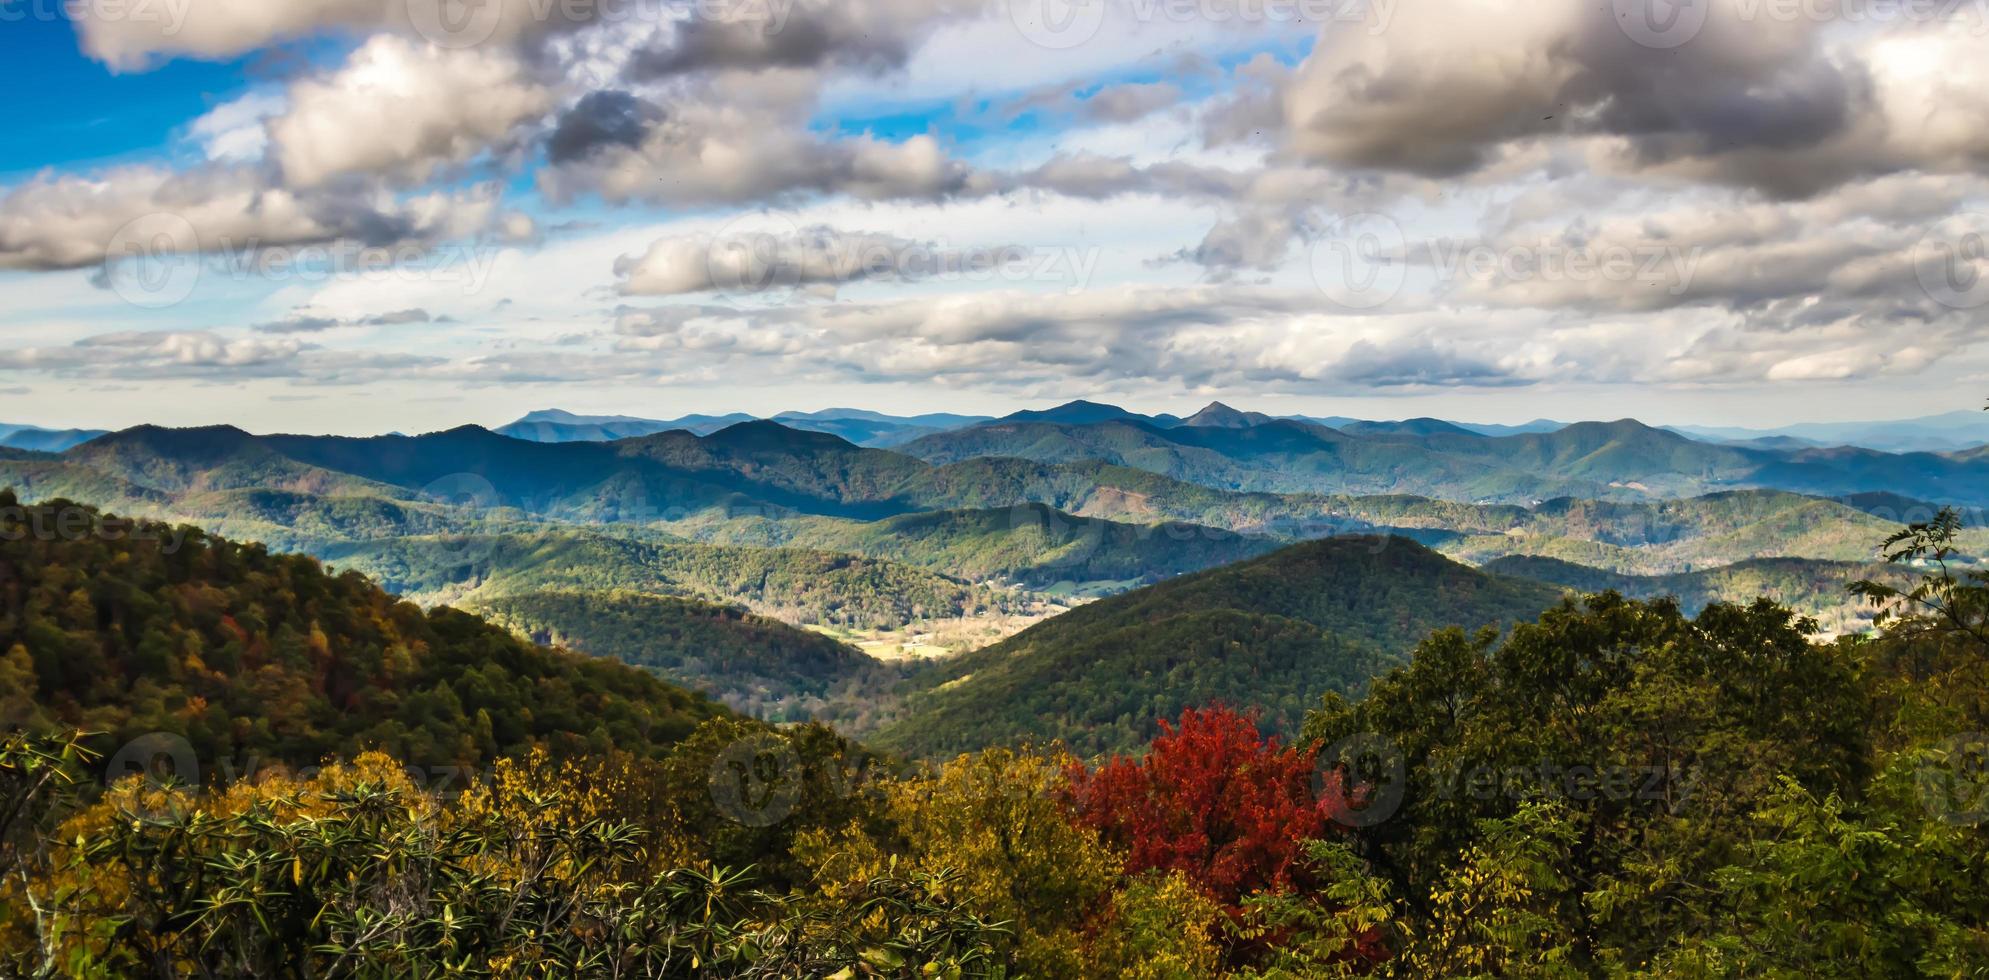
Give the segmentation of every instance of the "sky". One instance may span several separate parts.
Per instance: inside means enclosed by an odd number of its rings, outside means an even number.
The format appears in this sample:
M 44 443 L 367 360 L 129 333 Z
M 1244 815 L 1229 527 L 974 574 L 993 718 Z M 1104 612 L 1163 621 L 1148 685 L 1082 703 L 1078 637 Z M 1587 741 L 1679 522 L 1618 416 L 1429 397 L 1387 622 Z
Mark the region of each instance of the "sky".
M 367 433 L 500 424 L 536 408 L 651 417 L 838 407 L 998 414 L 1080 398 L 1185 414 L 1212 400 L 1272 413 L 1507 422 L 1630 417 L 1661 423 L 1757 425 L 1904 417 L 1980 407 L 1989 386 L 1989 0 L 284 0 L 0 0 L 0 62 L 12 83 L 0 153 L 0 422 L 66 428 L 231 423 L 256 431 Z

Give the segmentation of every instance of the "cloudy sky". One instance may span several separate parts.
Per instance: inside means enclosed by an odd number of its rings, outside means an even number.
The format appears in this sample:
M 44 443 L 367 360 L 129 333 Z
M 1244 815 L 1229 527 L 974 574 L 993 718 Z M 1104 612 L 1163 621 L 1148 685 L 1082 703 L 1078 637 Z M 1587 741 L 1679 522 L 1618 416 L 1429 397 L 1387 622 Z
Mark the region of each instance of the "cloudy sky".
M 1518 421 L 1541 416 L 1738 424 L 1908 416 L 1980 406 L 1989 374 L 1989 0 L 62 0 L 0 1 L 0 62 L 10 66 L 7 135 L 0 143 L 0 421 L 67 426 L 232 422 L 256 430 L 367 432 L 500 423 L 536 407 L 643 415 L 822 408 L 1002 412 L 1081 396 L 1179 412 L 1216 398 L 1263 411 Z

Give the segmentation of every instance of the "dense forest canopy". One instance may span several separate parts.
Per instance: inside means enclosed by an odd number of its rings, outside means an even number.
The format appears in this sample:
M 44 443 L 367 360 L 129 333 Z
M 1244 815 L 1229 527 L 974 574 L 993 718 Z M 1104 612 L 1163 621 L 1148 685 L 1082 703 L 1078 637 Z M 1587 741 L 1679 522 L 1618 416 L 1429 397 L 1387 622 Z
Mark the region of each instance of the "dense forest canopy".
M 0 490 L 0 696 L 11 723 L 102 732 L 99 749 L 157 732 L 185 738 L 200 759 L 311 765 L 326 757 L 379 749 L 414 765 L 472 767 L 543 745 L 567 754 L 611 749 L 655 755 L 725 709 L 705 698 L 612 663 L 535 646 L 467 614 L 446 608 L 427 610 L 389 595 L 355 572 L 332 574 L 313 559 L 208 536 L 197 529 L 125 520 L 62 500 L 27 506 Z
M 1026 633 L 935 691 L 933 761 L 910 765 L 814 724 L 768 727 L 615 662 L 538 648 L 461 611 L 420 609 L 309 560 L 59 503 L 27 507 L 5 498 L 3 706 L 14 729 L 0 741 L 0 956 L 20 975 L 160 975 L 1475 977 L 1956 977 L 1989 969 L 1989 792 L 1982 778 L 1989 726 L 1989 576 L 1968 560 L 1954 513 L 1908 527 L 1884 544 L 1893 571 L 1850 586 L 1878 610 L 1876 634 L 1832 638 L 1772 599 L 1686 610 L 1670 598 L 1583 595 L 1467 569 L 1402 538 L 1318 541 L 1087 606 Z M 255 753 L 289 764 L 180 782 L 123 768 L 121 740 L 143 731 L 179 732 L 205 754 Z M 627 597 L 625 605 L 588 609 L 635 629 L 757 629 L 798 658 L 835 663 L 848 652 L 730 614 Z M 482 780 L 440 786 L 407 759 L 424 750 L 486 766 Z M 540 607 L 522 601 L 495 611 L 531 634 Z M 756 677 L 781 667 L 745 656 L 731 663 Z M 1250 684 L 1291 689 L 1258 709 Z

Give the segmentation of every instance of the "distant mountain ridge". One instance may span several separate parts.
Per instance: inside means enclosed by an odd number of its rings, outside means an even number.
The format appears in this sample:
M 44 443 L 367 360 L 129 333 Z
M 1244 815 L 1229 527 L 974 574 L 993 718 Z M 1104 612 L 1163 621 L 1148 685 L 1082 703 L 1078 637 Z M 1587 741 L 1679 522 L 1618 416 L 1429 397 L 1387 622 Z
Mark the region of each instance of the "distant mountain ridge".
M 534 411 L 493 431 L 505 436 L 539 442 L 611 441 L 670 431 L 683 431 L 705 436 L 742 422 L 763 421 L 760 417 L 744 413 L 717 415 L 693 414 L 666 421 L 617 415 L 600 416 L 580 415 L 556 409 Z M 905 417 L 858 409 L 842 408 L 808 412 L 784 411 L 766 419 L 797 430 L 829 433 L 865 447 L 888 447 L 926 435 L 988 421 L 989 417 L 934 413 Z
M 1212 413 L 1226 425 L 1165 425 L 1109 407 L 1084 402 L 1073 409 L 1026 414 L 920 438 L 899 448 L 930 463 L 942 465 L 980 457 L 1007 457 L 1054 464 L 1096 459 L 1222 490 L 1287 494 L 1413 494 L 1453 500 L 1522 503 L 1559 497 L 1648 499 L 1686 496 L 1746 487 L 1767 487 L 1825 496 L 1882 491 L 1911 492 L 1947 503 L 1989 503 L 1989 455 L 1890 454 L 1861 449 L 1773 448 L 1717 445 L 1631 420 L 1575 423 L 1549 431 L 1490 436 L 1432 418 L 1395 423 L 1349 423 L 1340 428 L 1286 418 L 1254 423 L 1234 411 Z M 1059 416 L 1093 420 L 1059 423 Z
M 1774 428 L 1757 428 L 1701 426 L 1671 426 L 1676 431 L 1699 438 L 1739 442 L 1759 442 L 1763 440 L 1796 441 L 1818 447 L 1850 446 L 1896 453 L 1921 452 L 1955 452 L 1989 445 L 1989 413 L 1978 411 L 1959 411 L 1930 416 L 1876 422 L 1804 423 Z
M 61 452 L 94 438 L 106 434 L 106 430 L 74 429 L 56 430 L 27 425 L 0 424 L 0 447 L 43 452 Z

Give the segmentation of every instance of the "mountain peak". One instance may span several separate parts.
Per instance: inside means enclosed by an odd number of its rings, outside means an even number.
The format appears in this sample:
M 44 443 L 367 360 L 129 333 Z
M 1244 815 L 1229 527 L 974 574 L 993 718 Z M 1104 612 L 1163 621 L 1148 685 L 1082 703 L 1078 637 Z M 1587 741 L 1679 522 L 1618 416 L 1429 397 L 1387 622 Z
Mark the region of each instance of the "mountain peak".
M 1063 424 L 1082 425 L 1121 420 L 1145 420 L 1145 417 L 1119 407 L 1079 399 L 1045 410 L 1028 410 L 1016 412 L 997 420 L 1001 422 L 1043 422 Z
M 756 450 L 779 449 L 858 449 L 854 444 L 833 434 L 792 428 L 770 420 L 752 420 L 733 424 L 702 438 L 705 443 L 732 448 Z
M 1271 418 L 1261 413 L 1239 411 L 1219 401 L 1215 401 L 1181 422 L 1182 427 L 1234 428 L 1245 428 L 1270 422 Z

